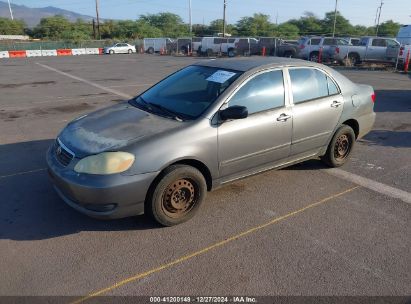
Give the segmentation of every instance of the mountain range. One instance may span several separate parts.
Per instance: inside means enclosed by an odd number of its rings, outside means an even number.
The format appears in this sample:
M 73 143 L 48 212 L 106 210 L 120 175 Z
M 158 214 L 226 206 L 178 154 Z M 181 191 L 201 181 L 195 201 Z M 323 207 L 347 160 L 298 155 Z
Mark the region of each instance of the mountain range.
M 20 19 L 24 20 L 28 27 L 34 27 L 40 22 L 41 18 L 48 17 L 56 15 L 61 15 L 70 21 L 74 21 L 79 18 L 83 19 L 85 21 L 91 21 L 94 17 L 76 13 L 71 11 L 58 8 L 51 6 L 40 8 L 32 8 L 22 5 L 11 4 L 14 19 Z M 10 14 L 9 10 L 8 3 L 0 0 L 0 17 L 10 18 Z

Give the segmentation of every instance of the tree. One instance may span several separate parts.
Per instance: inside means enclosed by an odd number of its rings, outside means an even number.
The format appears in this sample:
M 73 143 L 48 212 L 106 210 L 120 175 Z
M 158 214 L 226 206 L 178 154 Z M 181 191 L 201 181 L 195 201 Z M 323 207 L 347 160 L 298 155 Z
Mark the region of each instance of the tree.
M 189 35 L 189 30 L 188 25 L 183 22 L 181 17 L 175 14 L 171 13 L 158 13 L 160 14 L 155 14 L 141 15 L 139 19 L 140 20 L 144 21 L 150 25 L 157 28 L 161 30 L 164 36 L 171 37 L 180 37 Z
M 238 21 L 236 25 L 238 34 L 241 36 L 265 36 L 267 37 L 275 35 L 275 27 L 269 20 L 271 16 L 259 13 L 252 16 L 254 17 L 243 17 Z
M 379 27 L 378 34 L 379 36 L 383 36 L 396 37 L 401 26 L 402 25 L 398 23 L 393 21 L 394 20 L 388 20 L 388 21 L 381 23 Z
M 302 35 L 321 35 L 323 32 L 323 28 L 322 21 L 311 12 L 305 12 L 303 17 L 297 20 L 298 19 L 293 19 L 288 21 L 288 23 L 292 24 L 299 28 L 299 34 Z
M 336 25 L 335 32 L 336 36 L 344 36 L 351 35 L 353 31 L 353 27 L 350 23 L 348 19 L 344 18 L 337 10 L 336 21 Z M 325 34 L 329 35 L 333 33 L 334 19 L 335 15 L 334 11 L 332 12 L 326 12 L 325 17 L 322 21 L 323 26 L 322 26 L 324 35 Z
M 275 35 L 282 38 L 293 39 L 298 38 L 299 34 L 299 29 L 296 25 L 286 22 L 281 24 L 276 28 L 276 30 L 277 34 Z
M 25 29 L 26 25 L 24 21 L 20 20 L 11 20 L 7 18 L 0 18 L 0 35 L 21 35 L 25 34 Z
M 52 40 L 57 40 L 62 38 L 62 33 L 71 30 L 71 23 L 67 19 L 59 15 L 57 15 L 52 17 L 42 18 L 38 26 L 34 27 L 33 33 L 36 38 L 46 38 Z

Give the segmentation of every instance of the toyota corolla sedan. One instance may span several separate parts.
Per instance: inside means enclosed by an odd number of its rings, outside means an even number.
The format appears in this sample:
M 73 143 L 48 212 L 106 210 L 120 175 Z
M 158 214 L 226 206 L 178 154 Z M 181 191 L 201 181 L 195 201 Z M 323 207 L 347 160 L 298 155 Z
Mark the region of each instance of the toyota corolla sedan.
M 48 172 L 57 192 L 66 203 L 75 209 L 90 216 L 100 218 L 118 218 L 147 213 L 164 226 L 169 226 L 181 223 L 191 218 L 203 203 L 207 192 L 235 180 L 264 171 L 284 167 L 310 159 L 320 157 L 329 167 L 343 166 L 352 151 L 355 141 L 370 131 L 376 117 L 373 110 L 375 95 L 372 86 L 355 84 L 331 68 L 316 63 L 284 58 L 245 58 L 228 60 L 211 60 L 188 66 L 172 74 L 133 99 L 80 117 L 69 123 L 61 132 L 47 153 Z

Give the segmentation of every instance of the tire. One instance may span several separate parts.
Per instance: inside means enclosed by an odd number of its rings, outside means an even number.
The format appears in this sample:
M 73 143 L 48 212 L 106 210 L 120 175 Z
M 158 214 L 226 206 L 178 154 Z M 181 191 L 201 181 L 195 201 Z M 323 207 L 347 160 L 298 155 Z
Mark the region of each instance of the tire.
M 246 57 L 252 56 L 251 55 L 249 50 L 244 50 L 243 52 L 243 56 Z
M 132 54 L 133 52 L 130 48 L 128 51 L 128 54 Z
M 355 134 L 352 128 L 346 125 L 342 125 L 335 133 L 328 147 L 325 155 L 321 157 L 321 160 L 327 165 L 331 167 L 340 167 L 346 162 L 350 155 L 354 146 L 355 140 Z
M 358 55 L 354 54 L 348 54 L 346 58 L 344 58 L 343 63 L 343 65 L 348 67 L 352 67 L 358 64 L 359 63 L 359 59 Z
M 212 57 L 214 54 L 213 50 L 210 48 L 206 50 L 207 57 Z
M 151 46 L 149 49 L 148 47 L 147 53 L 150 54 L 154 54 L 154 50 Z
M 109 53 L 111 55 L 115 53 L 114 50 L 110 50 Z
M 180 49 L 180 53 L 186 55 L 188 54 L 188 50 L 186 46 L 182 46 Z
M 156 185 L 150 192 L 147 198 L 145 208 L 145 213 L 152 217 L 157 222 L 164 226 L 173 226 L 187 221 L 192 218 L 199 209 L 205 198 L 207 190 L 206 180 L 200 171 L 193 167 L 185 165 L 173 165 L 165 169 Z
M 318 62 L 319 58 L 319 53 L 317 52 L 312 52 L 309 56 L 309 61 L 314 62 Z
M 230 48 L 227 53 L 228 57 L 235 57 L 236 53 L 234 49 Z
M 284 57 L 289 58 L 293 58 L 294 56 L 293 52 L 289 51 L 288 51 L 284 52 L 283 58 Z

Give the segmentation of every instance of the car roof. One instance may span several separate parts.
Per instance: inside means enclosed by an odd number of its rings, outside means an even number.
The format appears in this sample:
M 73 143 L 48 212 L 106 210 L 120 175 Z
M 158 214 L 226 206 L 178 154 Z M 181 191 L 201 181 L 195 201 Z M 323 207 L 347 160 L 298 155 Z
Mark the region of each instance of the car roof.
M 214 67 L 223 69 L 234 70 L 245 72 L 250 70 L 257 69 L 282 67 L 291 66 L 320 66 L 319 64 L 312 62 L 298 59 L 279 57 L 254 57 L 250 58 L 245 57 L 241 58 L 216 59 L 200 61 L 194 64 L 196 65 Z

